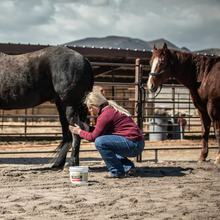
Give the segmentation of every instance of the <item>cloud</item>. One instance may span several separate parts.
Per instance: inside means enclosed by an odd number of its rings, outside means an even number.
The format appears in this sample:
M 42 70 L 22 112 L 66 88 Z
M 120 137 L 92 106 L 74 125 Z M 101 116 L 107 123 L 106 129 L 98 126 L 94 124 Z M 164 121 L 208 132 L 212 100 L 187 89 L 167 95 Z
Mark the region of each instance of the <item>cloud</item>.
M 1 0 L 0 2 L 1 9 L 0 18 L 2 22 L 0 23 L 1 28 L 7 28 L 13 30 L 19 31 L 22 27 L 23 28 L 27 29 L 29 26 L 40 25 L 47 23 L 49 23 L 51 19 L 51 15 L 54 13 L 54 9 L 53 5 L 46 1 L 42 1 L 24 0 L 22 1 L 3 1 L 3 5 L 2 2 Z
M 0 0 L 0 42 L 6 42 L 39 44 L 50 44 L 55 45 L 89 37 L 104 37 L 109 35 L 124 36 L 141 39 L 147 41 L 164 38 L 180 47 L 185 46 L 192 50 L 208 48 L 214 47 L 219 48 L 219 39 L 220 31 L 219 27 L 220 17 L 219 9 L 220 3 L 218 0 L 213 0 L 208 2 L 205 0 L 193 0 L 189 1 L 175 0 L 161 0 L 157 1 L 143 0 L 83 0 L 21 0 Z

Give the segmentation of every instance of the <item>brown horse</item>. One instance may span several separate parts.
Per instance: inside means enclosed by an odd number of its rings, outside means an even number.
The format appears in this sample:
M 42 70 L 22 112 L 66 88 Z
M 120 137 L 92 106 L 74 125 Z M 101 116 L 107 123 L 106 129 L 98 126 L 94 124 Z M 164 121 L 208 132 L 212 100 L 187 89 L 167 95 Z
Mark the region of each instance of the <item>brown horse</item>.
M 79 117 L 81 121 L 85 121 L 88 110 L 83 102 L 83 99 L 87 92 L 91 91 L 94 83 L 94 74 L 90 62 L 77 52 L 65 47 L 57 46 L 59 47 L 48 47 L 38 51 L 20 55 L 7 55 L 0 52 L 0 109 L 6 109 L 4 110 L 30 108 L 38 105 L 44 102 L 49 101 L 55 103 L 58 110 L 62 127 L 63 139 L 58 149 L 59 150 L 59 154 L 53 166 L 53 169 L 60 169 L 65 165 L 66 155 L 72 143 L 72 154 L 68 165 L 70 166 L 79 165 L 79 157 L 80 137 L 77 135 L 72 135 L 68 128 L 69 124 L 74 125 L 75 123 L 79 123 Z
M 201 120 L 202 128 L 202 149 L 201 154 L 198 160 L 200 162 L 205 161 L 208 154 L 208 140 L 210 129 L 211 122 L 212 122 L 215 130 L 215 135 L 218 141 L 219 147 L 218 155 L 215 162 L 220 164 L 220 57 L 216 56 L 210 57 L 212 56 L 199 55 L 172 50 L 168 50 L 166 43 L 165 43 L 162 49 L 157 49 L 154 44 L 153 48 L 153 52 L 150 63 L 151 67 L 151 71 L 147 84 L 148 90 L 155 92 L 160 85 L 168 80 L 169 77 L 174 77 L 181 83 L 189 89 L 193 102 L 198 111 Z

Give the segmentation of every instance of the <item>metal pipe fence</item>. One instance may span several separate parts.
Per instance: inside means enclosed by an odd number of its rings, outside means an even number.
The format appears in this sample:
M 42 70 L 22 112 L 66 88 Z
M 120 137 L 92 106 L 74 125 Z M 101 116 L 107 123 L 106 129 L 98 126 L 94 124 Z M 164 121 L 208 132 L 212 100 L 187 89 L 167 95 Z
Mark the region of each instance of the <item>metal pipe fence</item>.
M 117 63 L 108 63 L 92 62 L 93 66 L 126 66 L 134 69 L 134 76 L 135 80 L 134 83 L 127 83 L 111 82 L 96 82 L 95 85 L 100 85 L 106 90 L 107 98 L 112 99 L 130 111 L 134 120 L 142 130 L 145 135 L 148 135 L 156 133 L 177 134 L 183 133 L 180 129 L 173 129 L 176 127 L 180 128 L 177 121 L 181 115 L 186 121 L 184 132 L 187 135 L 197 135 L 201 132 L 199 128 L 200 124 L 200 121 L 190 96 L 189 91 L 182 86 L 173 84 L 171 85 L 165 84 L 160 94 L 155 98 L 151 98 L 155 94 L 149 94 L 146 90 L 146 84 L 143 83 L 143 71 L 140 63 L 140 59 L 137 59 L 135 64 Z M 56 110 L 55 104 L 45 103 L 32 109 L 25 109 L 23 114 L 14 111 L 7 111 L 1 110 L 0 116 L 1 136 L 9 136 L 13 137 L 22 136 L 28 137 L 29 136 L 50 136 L 61 137 L 62 135 L 61 127 L 59 123 L 59 116 Z M 161 127 L 166 127 L 166 130 L 151 130 L 150 127 L 159 125 L 151 120 L 159 119 L 163 119 L 163 118 L 167 119 L 167 123 L 160 124 Z M 45 111 L 45 114 L 40 113 Z M 214 132 L 212 129 L 211 134 Z M 145 91 L 147 97 L 145 97 Z

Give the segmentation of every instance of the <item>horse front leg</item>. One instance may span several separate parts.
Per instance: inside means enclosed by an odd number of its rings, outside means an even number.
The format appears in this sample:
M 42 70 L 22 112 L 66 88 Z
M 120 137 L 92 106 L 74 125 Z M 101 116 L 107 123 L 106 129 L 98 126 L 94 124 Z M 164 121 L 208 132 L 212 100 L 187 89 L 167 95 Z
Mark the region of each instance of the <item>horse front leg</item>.
M 199 116 L 201 121 L 202 133 L 201 135 L 202 139 L 202 148 L 200 158 L 199 156 L 198 162 L 204 162 L 206 159 L 208 155 L 208 139 L 210 130 L 211 120 L 209 116 L 206 112 L 202 112 L 198 110 Z
M 72 140 L 73 138 L 72 145 L 72 149 L 71 156 L 69 162 L 67 166 L 69 167 L 70 166 L 79 166 L 79 155 L 80 145 L 81 139 L 79 135 L 72 134 Z

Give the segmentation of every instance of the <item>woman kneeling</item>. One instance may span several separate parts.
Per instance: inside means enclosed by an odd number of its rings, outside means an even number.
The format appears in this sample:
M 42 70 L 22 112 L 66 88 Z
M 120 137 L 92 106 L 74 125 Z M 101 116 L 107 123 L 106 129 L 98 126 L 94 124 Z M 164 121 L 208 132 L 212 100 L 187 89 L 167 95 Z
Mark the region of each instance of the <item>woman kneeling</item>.
M 143 150 L 145 145 L 145 141 L 141 131 L 137 125 L 133 121 L 129 112 L 111 100 L 107 100 L 104 96 L 97 92 L 90 92 L 87 96 L 85 101 L 89 111 L 98 116 L 97 123 L 95 127 L 89 126 L 85 123 L 82 122 L 84 129 L 83 131 L 78 125 L 73 126 L 69 126 L 70 131 L 89 141 L 95 141 L 95 147 L 99 152 L 107 167 L 110 173 L 104 177 L 109 178 L 119 178 L 129 174 L 133 174 L 136 169 L 134 163 L 126 157 L 135 157 L 141 154 Z

